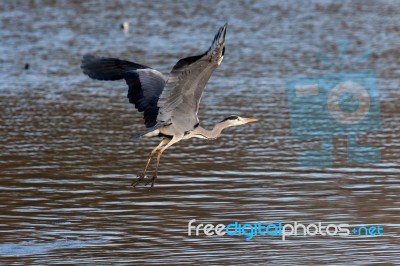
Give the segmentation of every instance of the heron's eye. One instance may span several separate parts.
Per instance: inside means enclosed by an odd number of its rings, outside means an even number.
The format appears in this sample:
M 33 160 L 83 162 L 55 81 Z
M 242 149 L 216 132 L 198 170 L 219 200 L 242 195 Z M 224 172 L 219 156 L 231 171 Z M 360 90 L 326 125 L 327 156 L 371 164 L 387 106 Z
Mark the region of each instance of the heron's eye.
M 222 56 L 224 56 L 225 51 L 225 47 L 224 45 L 222 52 Z

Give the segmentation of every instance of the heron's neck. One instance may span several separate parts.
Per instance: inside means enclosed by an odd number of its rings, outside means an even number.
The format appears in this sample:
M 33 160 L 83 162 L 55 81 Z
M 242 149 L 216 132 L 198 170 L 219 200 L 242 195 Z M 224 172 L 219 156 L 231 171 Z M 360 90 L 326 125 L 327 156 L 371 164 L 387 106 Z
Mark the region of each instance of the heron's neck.
M 194 137 L 209 139 L 215 139 L 221 134 L 222 130 L 230 126 L 225 122 L 220 122 L 222 123 L 217 123 L 212 130 L 208 130 L 200 126 L 199 126 L 193 131 L 194 135 Z

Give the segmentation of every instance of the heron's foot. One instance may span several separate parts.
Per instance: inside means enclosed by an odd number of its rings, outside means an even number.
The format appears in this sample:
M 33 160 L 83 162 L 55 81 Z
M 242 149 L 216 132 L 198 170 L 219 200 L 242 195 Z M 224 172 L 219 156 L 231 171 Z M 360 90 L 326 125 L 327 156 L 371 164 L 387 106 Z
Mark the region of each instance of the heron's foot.
M 145 174 L 138 174 L 137 176 L 137 180 L 133 181 L 131 185 L 135 188 L 139 183 L 145 179 Z
M 150 180 L 147 181 L 145 185 L 147 186 L 147 185 L 151 183 L 151 186 L 149 187 L 153 188 L 154 186 L 155 181 L 157 177 L 157 175 L 153 175 L 150 179 Z

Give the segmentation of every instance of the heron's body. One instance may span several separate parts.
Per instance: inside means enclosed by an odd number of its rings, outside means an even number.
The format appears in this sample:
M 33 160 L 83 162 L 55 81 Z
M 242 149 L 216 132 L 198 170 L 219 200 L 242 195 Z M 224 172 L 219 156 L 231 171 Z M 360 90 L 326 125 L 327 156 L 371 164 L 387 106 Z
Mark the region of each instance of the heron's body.
M 166 82 L 160 72 L 149 67 L 132 62 L 111 58 L 104 58 L 88 55 L 84 56 L 81 67 L 84 73 L 92 78 L 102 80 L 117 80 L 124 79 L 129 87 L 127 96 L 129 100 L 138 110 L 144 114 L 144 119 L 147 130 L 143 133 L 135 134 L 130 138 L 149 137 L 162 137 L 161 143 L 152 151 L 143 174 L 139 175 L 136 185 L 145 177 L 146 171 L 153 155 L 158 152 L 156 169 L 155 174 L 151 180 L 153 186 L 157 174 L 159 162 L 162 154 L 167 148 L 179 141 L 192 138 L 213 139 L 217 138 L 224 128 L 252 122 L 257 120 L 235 116 L 231 116 L 216 124 L 212 130 L 207 130 L 201 127 L 197 115 L 202 94 L 207 83 L 212 74 L 222 61 L 225 50 L 225 37 L 227 25 L 226 24 L 217 32 L 211 46 L 204 54 L 181 59 L 173 68 Z

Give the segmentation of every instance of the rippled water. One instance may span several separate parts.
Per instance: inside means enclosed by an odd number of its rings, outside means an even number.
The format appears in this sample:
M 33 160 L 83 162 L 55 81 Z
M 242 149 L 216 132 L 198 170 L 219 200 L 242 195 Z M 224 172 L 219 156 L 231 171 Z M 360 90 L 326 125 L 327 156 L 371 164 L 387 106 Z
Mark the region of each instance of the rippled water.
M 105 1 L 64 2 L 46 1 L 1 1 L 0 6 L 0 170 L 0 259 L 1 263 L 50 264 L 65 263 L 186 264 L 190 262 L 216 264 L 256 263 L 297 265 L 302 264 L 333 264 L 400 263 L 400 154 L 399 83 L 400 7 L 396 1 L 314 1 L 222 2 L 204 1 L 196 3 Z M 127 136 L 143 129 L 141 117 L 127 101 L 125 82 L 106 82 L 94 81 L 83 75 L 79 67 L 82 55 L 87 53 L 128 59 L 155 67 L 166 75 L 179 58 L 200 53 L 207 49 L 216 31 L 225 21 L 229 21 L 226 55 L 223 63 L 210 80 L 202 101 L 199 115 L 205 128 L 232 114 L 257 117 L 261 122 L 225 130 L 221 138 L 215 141 L 189 140 L 175 145 L 164 154 L 157 184 L 153 191 L 142 185 L 134 189 L 129 185 L 144 166 L 148 153 L 158 140 L 130 141 Z M 381 131 L 361 133 L 360 142 L 377 147 L 382 155 L 379 163 L 363 165 L 347 164 L 346 136 L 334 138 L 334 166 L 324 169 L 299 167 L 298 153 L 318 144 L 318 141 L 299 141 L 292 138 L 286 86 L 288 79 L 299 76 L 312 76 L 353 70 L 347 61 L 340 62 L 338 44 L 343 37 L 348 39 L 347 59 L 354 59 L 367 50 L 372 51 L 371 57 L 360 64 L 360 68 L 375 69 L 380 93 Z M 339 236 L 290 237 L 286 242 L 274 237 L 256 237 L 249 242 L 243 237 L 187 236 L 187 225 L 191 218 L 203 223 L 259 222 L 345 223 L 355 225 L 381 225 L 385 235 L 374 237 Z M 327 55 L 337 66 L 332 68 L 317 60 L 316 53 Z M 126 20 L 130 23 L 129 32 L 123 32 L 118 26 Z

